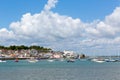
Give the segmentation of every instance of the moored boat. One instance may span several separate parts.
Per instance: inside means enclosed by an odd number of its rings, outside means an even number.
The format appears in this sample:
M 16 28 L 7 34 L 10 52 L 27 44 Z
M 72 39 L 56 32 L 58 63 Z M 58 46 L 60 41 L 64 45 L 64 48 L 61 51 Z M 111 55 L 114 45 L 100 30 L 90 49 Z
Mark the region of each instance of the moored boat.
M 15 62 L 19 62 L 18 57 L 17 59 L 16 57 Z
M 7 61 L 1 60 L 0 59 L 0 63 L 5 62 Z
M 118 61 L 113 59 L 110 59 L 106 60 L 106 62 L 118 62 Z
M 68 60 L 66 61 L 68 62 L 75 62 L 75 59 L 70 59 Z
M 95 58 L 90 61 L 101 63 L 105 62 L 105 60 L 103 59 Z
M 29 60 L 28 58 L 28 62 L 33 63 L 35 63 L 39 61 L 33 57 L 32 56 Z
M 49 62 L 53 62 L 55 60 L 51 59 L 46 60 Z

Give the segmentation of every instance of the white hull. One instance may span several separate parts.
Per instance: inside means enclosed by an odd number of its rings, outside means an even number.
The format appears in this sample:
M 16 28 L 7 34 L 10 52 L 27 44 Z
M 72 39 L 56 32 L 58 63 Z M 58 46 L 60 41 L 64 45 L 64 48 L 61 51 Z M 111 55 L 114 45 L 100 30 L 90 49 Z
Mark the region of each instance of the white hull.
M 33 63 L 35 63 L 39 61 L 37 60 L 28 60 L 28 62 Z
M 71 59 L 67 60 L 67 62 L 75 62 L 75 60 L 74 59 Z
M 102 63 L 106 61 L 98 61 L 100 60 L 94 62 Z
M 49 62 L 53 62 L 55 60 L 46 60 Z
M 93 59 L 90 61 L 101 63 L 106 62 L 103 60 L 97 59 Z
M 0 60 L 0 63 L 6 62 L 7 61 Z
M 28 58 L 28 62 L 33 63 L 39 62 L 38 61 L 38 60 L 32 57 L 29 59 Z

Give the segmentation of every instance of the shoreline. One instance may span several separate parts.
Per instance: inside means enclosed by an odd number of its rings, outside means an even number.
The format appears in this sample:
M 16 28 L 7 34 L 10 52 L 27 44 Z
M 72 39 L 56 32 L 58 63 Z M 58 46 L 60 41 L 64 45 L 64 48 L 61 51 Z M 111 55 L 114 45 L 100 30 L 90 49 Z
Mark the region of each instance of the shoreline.
M 16 58 L 0 58 L 0 60 L 15 60 Z M 24 58 L 17 58 L 19 60 L 23 60 L 30 59 L 32 57 L 28 57 Z M 50 58 L 40 58 L 40 60 L 45 60 Z M 56 58 L 51 58 L 54 59 Z
M 0 60 L 15 60 L 16 58 L 0 58 Z M 30 58 L 18 58 L 20 60 L 25 60 Z

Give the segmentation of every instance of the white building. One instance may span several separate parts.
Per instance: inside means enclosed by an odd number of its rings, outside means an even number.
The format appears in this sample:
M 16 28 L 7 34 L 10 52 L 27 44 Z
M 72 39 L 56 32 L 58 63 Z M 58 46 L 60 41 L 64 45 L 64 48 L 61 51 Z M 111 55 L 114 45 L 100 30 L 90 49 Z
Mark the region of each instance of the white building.
M 63 50 L 64 54 L 62 54 L 68 58 L 74 57 L 74 55 L 75 55 L 73 51 L 64 51 Z

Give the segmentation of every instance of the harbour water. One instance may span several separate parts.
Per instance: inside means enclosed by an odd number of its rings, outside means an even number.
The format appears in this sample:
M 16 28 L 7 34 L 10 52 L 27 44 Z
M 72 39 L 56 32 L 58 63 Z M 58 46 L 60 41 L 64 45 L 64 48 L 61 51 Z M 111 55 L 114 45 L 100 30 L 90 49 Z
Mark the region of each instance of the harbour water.
M 29 63 L 28 61 L 24 60 L 18 61 L 20 62 L 15 62 L 11 60 L 4 63 L 0 63 L 0 80 L 120 80 L 120 62 L 113 62 L 97 63 L 89 61 L 82 61 L 78 60 L 72 63 L 73 62 L 61 61 L 57 61 L 49 62 L 46 60 L 42 60 L 36 63 Z

